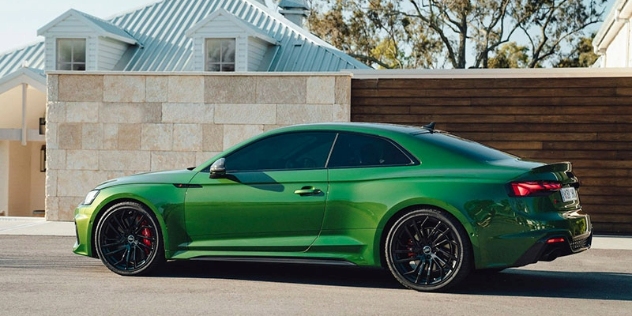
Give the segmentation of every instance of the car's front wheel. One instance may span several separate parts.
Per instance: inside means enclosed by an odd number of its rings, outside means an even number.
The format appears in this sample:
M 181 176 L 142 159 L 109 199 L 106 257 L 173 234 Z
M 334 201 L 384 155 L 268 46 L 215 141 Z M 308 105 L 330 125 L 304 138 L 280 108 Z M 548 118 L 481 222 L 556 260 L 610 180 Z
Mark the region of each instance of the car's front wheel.
M 100 259 L 112 271 L 121 275 L 144 275 L 154 271 L 164 263 L 164 248 L 160 228 L 154 215 L 139 203 L 129 201 L 118 203 L 108 208 L 99 221 L 95 233 L 96 250 Z
M 385 255 L 387 264 L 394 277 L 406 287 L 420 291 L 429 291 L 446 290 L 464 279 L 472 269 L 471 248 L 466 232 L 455 218 L 445 212 L 434 209 L 419 209 L 407 213 L 396 221 L 389 231 L 385 243 Z

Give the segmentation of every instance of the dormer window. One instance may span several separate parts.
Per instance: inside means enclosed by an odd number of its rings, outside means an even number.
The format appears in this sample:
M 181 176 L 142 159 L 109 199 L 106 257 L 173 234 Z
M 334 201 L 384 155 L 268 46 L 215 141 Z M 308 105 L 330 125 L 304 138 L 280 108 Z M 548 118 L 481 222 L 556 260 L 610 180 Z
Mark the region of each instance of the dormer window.
M 215 72 L 235 72 L 235 60 L 236 40 L 234 39 L 206 39 L 206 57 L 205 70 Z
M 57 39 L 57 59 L 56 70 L 61 70 L 86 71 L 86 39 Z

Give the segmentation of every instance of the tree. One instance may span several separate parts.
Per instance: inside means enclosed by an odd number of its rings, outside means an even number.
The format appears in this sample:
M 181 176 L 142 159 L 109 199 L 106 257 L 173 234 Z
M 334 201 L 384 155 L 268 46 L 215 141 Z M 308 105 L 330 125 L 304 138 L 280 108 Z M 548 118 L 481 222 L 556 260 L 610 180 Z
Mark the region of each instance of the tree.
M 583 37 L 578 40 L 574 47 L 571 51 L 569 55 L 560 59 L 554 66 L 562 68 L 563 67 L 590 67 L 596 62 L 599 57 L 598 55 L 594 53 L 592 42 L 596 34 L 594 33 L 587 37 Z
M 506 43 L 501 46 L 494 53 L 495 56 L 489 58 L 488 63 L 488 68 L 525 68 L 528 63 L 528 48 L 525 46 L 520 46 L 514 42 L 509 42 L 511 43 Z
M 489 67 L 489 62 L 504 44 L 524 38 L 528 58 L 525 67 L 539 67 L 556 57 L 564 54 L 563 45 L 574 42 L 581 37 L 588 26 L 598 23 L 603 13 L 603 4 L 608 0 L 355 0 L 328 0 L 328 6 L 320 6 L 313 10 L 309 20 L 309 27 L 315 34 L 328 40 L 335 46 L 368 64 L 388 68 L 426 68 L 447 65 L 453 68 L 464 68 L 468 65 L 485 68 Z M 344 37 L 341 41 L 333 38 L 345 32 Z M 389 49 L 375 49 L 380 45 L 387 45 Z

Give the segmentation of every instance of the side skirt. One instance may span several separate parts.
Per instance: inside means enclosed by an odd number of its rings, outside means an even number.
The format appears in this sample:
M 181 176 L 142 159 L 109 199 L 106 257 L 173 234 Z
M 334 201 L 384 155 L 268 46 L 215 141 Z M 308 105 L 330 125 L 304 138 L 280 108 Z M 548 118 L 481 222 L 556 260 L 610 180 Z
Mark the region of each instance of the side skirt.
M 348 266 L 357 266 L 353 263 L 348 261 L 341 260 L 327 259 L 317 259 L 295 258 L 285 258 L 263 257 L 231 257 L 227 256 L 223 257 L 216 257 L 200 257 L 192 258 L 189 260 L 204 261 L 212 261 L 235 262 L 247 262 L 270 263 L 283 263 L 302 264 L 325 265 Z

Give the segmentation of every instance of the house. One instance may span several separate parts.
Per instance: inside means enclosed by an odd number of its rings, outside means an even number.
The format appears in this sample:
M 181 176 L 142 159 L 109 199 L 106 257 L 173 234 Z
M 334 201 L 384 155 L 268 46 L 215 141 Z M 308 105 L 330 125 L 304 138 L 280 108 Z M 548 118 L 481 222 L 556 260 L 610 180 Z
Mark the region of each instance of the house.
M 630 24 L 632 20 L 632 2 L 627 0 L 617 0 L 613 5 L 609 13 L 598 32 L 593 40 L 594 52 L 601 56 L 596 65 L 602 68 L 627 67 L 632 67 L 632 62 L 631 45 L 632 27 Z
M 125 74 L 154 74 L 150 79 L 140 76 L 130 79 L 145 91 L 145 79 L 161 83 L 156 90 L 187 91 L 191 82 L 199 83 L 204 77 L 187 78 L 180 80 L 159 76 L 174 73 L 210 74 L 305 73 L 337 72 L 344 69 L 367 69 L 368 67 L 311 34 L 302 27 L 307 10 L 304 0 L 283 0 L 278 4 L 263 0 L 162 0 L 106 20 L 72 9 L 43 26 L 37 31 L 44 41 L 0 55 L 0 215 L 29 216 L 50 208 L 51 203 L 58 205 L 55 194 L 47 194 L 52 202 L 45 200 L 45 189 L 50 192 L 65 191 L 57 186 L 59 181 L 57 171 L 46 173 L 46 168 L 71 160 L 78 151 L 67 152 L 60 145 L 76 142 L 75 126 L 62 125 L 60 121 L 49 120 L 49 116 L 59 107 L 57 92 L 71 90 L 88 82 L 65 80 L 60 76 L 49 77 L 47 86 L 47 73 L 66 73 L 99 74 L 98 78 L 114 78 L 106 73 Z M 137 102 L 138 90 L 129 90 L 129 82 L 111 79 L 130 95 L 112 96 L 119 101 Z M 74 106 L 97 114 L 98 102 L 83 102 Z M 68 111 L 63 118 L 71 121 L 76 118 Z M 75 196 L 65 204 L 71 204 L 77 200 Z M 71 219 L 53 216 L 52 219 Z M 55 91 L 47 91 L 53 85 Z

